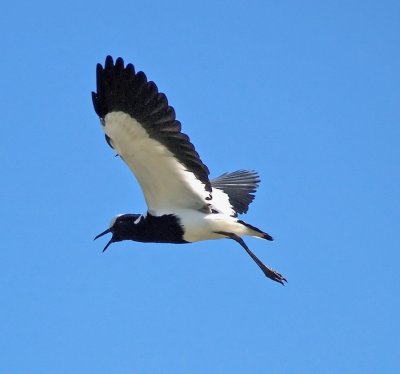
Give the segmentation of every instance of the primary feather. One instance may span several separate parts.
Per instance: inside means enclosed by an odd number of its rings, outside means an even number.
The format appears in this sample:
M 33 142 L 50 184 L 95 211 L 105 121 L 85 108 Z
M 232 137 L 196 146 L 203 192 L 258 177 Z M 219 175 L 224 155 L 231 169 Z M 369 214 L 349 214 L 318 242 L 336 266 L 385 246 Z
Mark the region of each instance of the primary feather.
M 154 82 L 148 82 L 144 72 L 135 73 L 133 65 L 129 64 L 125 67 L 122 59 L 118 58 L 114 64 L 112 58 L 108 55 L 104 68 L 98 63 L 97 68 L 97 92 L 92 94 L 95 111 L 102 120 L 107 141 L 118 153 L 135 175 L 142 188 L 149 210 L 154 214 L 167 211 L 171 208 L 187 208 L 208 210 L 211 190 L 211 184 L 208 177 L 209 171 L 200 158 L 188 136 L 181 132 L 181 123 L 175 119 L 175 111 L 168 103 L 166 96 L 159 92 Z
M 242 214 L 247 213 L 249 205 L 254 199 L 256 190 L 259 186 L 260 180 L 258 173 L 254 171 L 240 170 L 230 173 L 225 173 L 210 181 L 213 188 L 221 190 L 228 195 L 229 201 L 236 214 Z

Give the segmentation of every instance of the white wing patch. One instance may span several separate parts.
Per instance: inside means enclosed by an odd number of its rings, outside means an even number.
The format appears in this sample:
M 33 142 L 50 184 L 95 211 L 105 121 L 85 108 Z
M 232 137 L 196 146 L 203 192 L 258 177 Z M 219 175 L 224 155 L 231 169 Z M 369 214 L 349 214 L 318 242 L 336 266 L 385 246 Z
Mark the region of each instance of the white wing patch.
M 142 189 L 150 214 L 157 215 L 164 213 L 172 213 L 178 209 L 189 209 L 202 210 L 207 209 L 210 193 L 206 191 L 205 186 L 194 174 L 186 169 L 163 144 L 151 138 L 141 124 L 129 115 L 123 112 L 111 112 L 104 117 L 104 130 L 115 149 L 135 175 Z
M 211 208 L 216 210 L 219 212 L 229 216 L 234 216 L 236 213 L 231 204 L 229 200 L 229 196 L 224 192 L 221 190 L 216 188 L 212 188 L 212 193 Z

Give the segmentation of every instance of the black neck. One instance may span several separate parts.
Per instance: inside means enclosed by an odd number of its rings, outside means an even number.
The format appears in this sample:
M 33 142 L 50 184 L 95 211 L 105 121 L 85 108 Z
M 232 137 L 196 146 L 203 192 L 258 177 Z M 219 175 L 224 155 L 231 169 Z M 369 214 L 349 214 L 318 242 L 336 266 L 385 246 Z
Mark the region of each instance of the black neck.
M 183 239 L 184 231 L 180 223 L 180 220 L 175 216 L 171 214 L 170 215 L 154 216 L 149 213 L 145 216 L 141 216 L 139 220 L 138 215 L 132 215 L 132 219 L 126 220 L 122 226 L 118 227 L 118 232 L 114 233 L 119 237 L 119 240 L 131 240 L 141 242 L 170 243 L 188 243 Z

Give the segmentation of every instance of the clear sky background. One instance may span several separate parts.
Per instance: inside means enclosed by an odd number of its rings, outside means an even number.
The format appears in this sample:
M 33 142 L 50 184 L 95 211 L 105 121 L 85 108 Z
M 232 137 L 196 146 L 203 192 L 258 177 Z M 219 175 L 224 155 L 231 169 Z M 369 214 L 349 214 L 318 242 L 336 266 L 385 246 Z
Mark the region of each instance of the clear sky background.
M 394 373 L 400 371 L 400 278 L 399 273 L 400 195 L 400 3 L 396 1 L 204 1 L 200 2 L 158 1 L 90 1 L 42 2 L 14 1 L 2 6 L 0 17 L 1 48 L 0 63 L 1 152 L 0 373 Z M 288 278 L 285 288 L 266 278 L 236 242 L 225 240 L 177 246 L 127 242 L 114 245 L 102 255 L 107 238 L 92 241 L 95 235 L 107 228 L 114 214 L 144 212 L 146 208 L 140 189 L 126 166 L 105 143 L 99 121 L 93 109 L 90 92 L 95 89 L 95 65 L 109 54 L 133 63 L 166 93 L 180 120 L 213 176 L 243 168 L 258 170 L 263 180 L 248 214 L 242 218 L 274 235 L 274 243 L 248 238 L 247 243 L 257 255 Z

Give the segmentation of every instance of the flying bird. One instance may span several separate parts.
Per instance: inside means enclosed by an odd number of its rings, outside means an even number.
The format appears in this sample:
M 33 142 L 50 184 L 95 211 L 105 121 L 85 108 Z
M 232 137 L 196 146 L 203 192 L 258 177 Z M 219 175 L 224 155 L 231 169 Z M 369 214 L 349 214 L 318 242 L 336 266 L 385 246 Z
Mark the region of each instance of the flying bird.
M 224 174 L 214 179 L 209 179 L 209 170 L 200 158 L 188 136 L 181 131 L 181 124 L 176 118 L 174 109 L 168 103 L 167 97 L 159 91 L 155 83 L 148 80 L 145 74 L 141 71 L 136 72 L 132 63 L 125 66 L 122 58 L 117 58 L 114 64 L 113 57 L 107 56 L 104 66 L 97 64 L 97 92 L 91 92 L 95 111 L 100 118 L 107 142 L 127 165 L 133 173 L 142 189 L 148 209 L 145 214 L 121 214 L 113 218 L 108 229 L 95 237 L 95 239 L 109 233 L 113 234 L 103 251 L 112 243 L 127 240 L 148 243 L 190 243 L 204 240 L 229 238 L 240 244 L 268 278 L 283 284 L 287 281 L 282 275 L 265 265 L 247 246 L 241 236 L 251 236 L 268 240 L 273 240 L 271 236 L 258 228 L 239 219 L 237 215 L 246 213 L 260 181 L 258 174 L 254 171 L 241 170 Z

